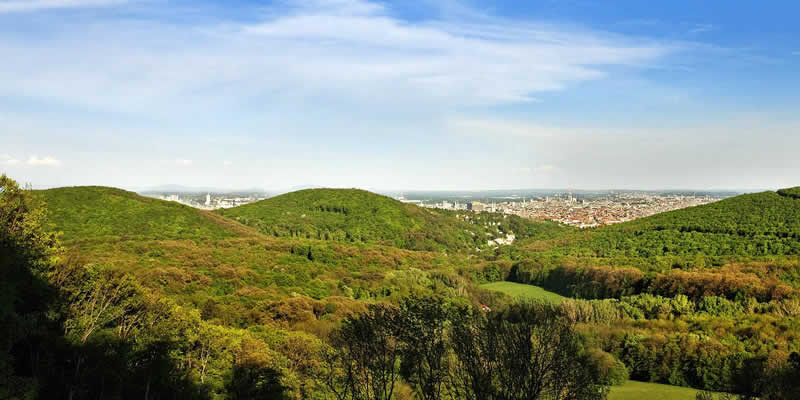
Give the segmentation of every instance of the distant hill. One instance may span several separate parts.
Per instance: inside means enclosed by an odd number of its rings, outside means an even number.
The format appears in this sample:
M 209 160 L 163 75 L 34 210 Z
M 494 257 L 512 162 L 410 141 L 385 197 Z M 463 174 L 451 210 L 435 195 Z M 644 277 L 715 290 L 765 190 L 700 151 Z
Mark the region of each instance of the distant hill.
M 708 256 L 775 256 L 800 254 L 800 196 L 792 197 L 799 189 L 788 189 L 777 192 L 766 192 L 742 195 L 705 205 L 667 212 L 625 223 L 565 236 L 547 246 L 537 242 L 531 246 L 567 255 L 586 257 L 617 257 L 634 258 Z
M 778 194 L 782 196 L 791 198 L 796 199 L 800 199 L 800 187 L 793 187 L 795 188 L 790 188 L 778 190 L 777 193 Z
M 664 213 L 617 225 L 566 234 L 552 240 L 523 243 L 518 259 L 526 261 L 518 264 L 511 275 L 511 280 L 540 285 L 563 295 L 598 298 L 645 292 L 665 295 L 686 294 L 692 296 L 715 294 L 731 297 L 749 295 L 765 300 L 783 297 L 800 286 L 800 196 L 796 196 L 798 188 L 742 195 L 709 204 Z
M 374 243 L 415 250 L 471 249 L 486 246 L 487 239 L 498 237 L 510 232 L 522 235 L 532 235 L 540 231 L 559 228 L 552 225 L 508 217 L 470 214 L 470 219 L 458 217 L 456 213 L 427 209 L 397 201 L 388 197 L 357 189 L 310 189 L 293 192 L 239 207 L 218 211 L 218 213 L 255 228 L 265 234 L 280 237 L 290 237 L 351 242 Z
M 217 213 L 196 209 L 176 203 L 141 196 L 131 192 L 107 187 L 68 187 L 34 192 L 46 203 L 48 223 L 56 230 L 60 231 L 71 262 L 99 265 L 103 269 L 132 273 L 146 286 L 179 299 L 180 303 L 201 304 L 207 299 L 226 297 L 228 302 L 239 304 L 259 300 L 281 298 L 293 293 L 310 296 L 319 299 L 330 296 L 345 296 L 357 299 L 383 298 L 411 293 L 418 283 L 413 274 L 423 274 L 423 270 L 443 265 L 454 266 L 467 264 L 471 259 L 466 255 L 413 251 L 378 245 L 355 245 L 347 243 L 266 236 L 253 229 Z M 459 223 L 454 216 L 444 220 Z
M 638 232 L 671 230 L 680 232 L 717 233 L 751 237 L 760 235 L 773 236 L 781 238 L 790 237 L 800 238 L 800 187 L 789 189 L 783 189 L 776 192 L 770 191 L 737 196 L 706 205 L 659 214 L 617 226 L 613 229 Z
M 784 194 L 797 193 L 797 188 L 788 191 L 745 194 L 710 204 L 660 214 L 601 230 L 595 235 L 610 251 L 643 256 L 683 255 L 700 254 L 711 256 L 747 256 L 792 255 L 800 254 L 800 198 Z
M 63 240 L 68 241 L 78 239 L 91 239 L 107 237 L 133 237 L 151 239 L 217 239 L 245 235 L 253 232 L 239 224 L 220 217 L 213 213 L 195 209 L 181 204 L 146 197 L 116 188 L 89 186 L 51 189 L 36 192 L 47 204 L 49 220 L 56 230 L 63 232 Z

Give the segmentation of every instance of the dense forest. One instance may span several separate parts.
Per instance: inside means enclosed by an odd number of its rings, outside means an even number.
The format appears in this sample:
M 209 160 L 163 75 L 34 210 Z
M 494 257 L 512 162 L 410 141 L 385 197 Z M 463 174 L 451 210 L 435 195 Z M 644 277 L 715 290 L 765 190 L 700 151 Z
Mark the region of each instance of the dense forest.
M 86 187 L 30 191 L 3 175 L 0 179 L 0 247 L 3 276 L 0 287 L 0 398 L 27 399 L 183 398 L 214 399 L 605 399 L 613 386 L 631 379 L 704 389 L 703 400 L 721 396 L 710 392 L 727 392 L 742 398 L 800 399 L 800 224 L 799 188 L 740 196 L 708 205 L 666 213 L 620 225 L 584 231 L 505 215 L 431 211 L 363 191 L 320 189 L 302 191 L 219 212 L 206 212 L 112 188 Z M 525 302 L 481 288 L 480 284 L 505 280 L 534 284 L 571 298 L 559 303 Z M 511 246 L 488 246 L 486 240 L 512 233 L 519 239 Z
M 399 202 L 388 197 L 356 189 L 308 189 L 286 194 L 254 203 L 230 209 L 222 209 L 217 212 L 272 236 L 339 241 L 353 243 L 369 243 L 382 244 L 405 249 L 434 251 L 479 249 L 487 246 L 487 241 L 510 233 L 523 238 L 532 237 L 545 232 L 558 231 L 560 227 L 554 224 L 529 222 L 515 216 L 448 212 L 443 210 L 427 209 Z

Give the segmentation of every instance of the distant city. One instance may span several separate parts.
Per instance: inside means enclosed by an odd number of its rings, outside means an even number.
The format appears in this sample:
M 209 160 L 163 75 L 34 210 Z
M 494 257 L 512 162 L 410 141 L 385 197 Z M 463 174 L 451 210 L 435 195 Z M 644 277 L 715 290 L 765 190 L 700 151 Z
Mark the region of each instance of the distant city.
M 475 195 L 463 195 L 459 197 L 428 199 L 415 198 L 411 195 L 400 194 L 396 200 L 429 208 L 478 212 L 495 212 L 536 219 L 549 220 L 576 227 L 589 228 L 620 223 L 664 212 L 711 203 L 733 195 L 735 193 L 721 192 L 696 193 L 684 192 L 646 192 L 630 191 L 618 192 L 587 192 L 577 195 L 570 192 L 554 192 L 544 195 L 521 196 L 517 194 L 508 195 L 504 197 L 496 196 L 474 199 L 467 199 Z
M 270 197 L 266 193 L 252 192 L 243 192 L 221 193 L 208 192 L 204 193 L 182 192 L 169 192 L 149 191 L 140 193 L 145 196 L 176 202 L 199 209 L 210 210 L 225 208 L 230 208 L 255 202 Z
M 493 212 L 535 219 L 549 220 L 576 227 L 587 228 L 620 223 L 664 212 L 711 203 L 738 194 L 734 192 L 651 191 L 617 191 L 521 190 L 517 191 L 428 192 L 388 192 L 382 193 L 402 202 L 428 208 L 473 212 Z M 210 210 L 240 206 L 271 197 L 272 193 L 256 191 L 223 192 L 217 191 L 152 190 L 140 193 L 146 196 L 176 202 L 200 209 Z

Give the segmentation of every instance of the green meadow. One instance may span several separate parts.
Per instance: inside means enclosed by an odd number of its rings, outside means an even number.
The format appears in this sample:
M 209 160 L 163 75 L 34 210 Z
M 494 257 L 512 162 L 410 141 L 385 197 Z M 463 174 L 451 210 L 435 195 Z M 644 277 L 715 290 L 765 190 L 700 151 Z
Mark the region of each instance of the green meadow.
M 481 285 L 481 287 L 485 289 L 504 293 L 512 297 L 527 300 L 541 300 L 549 302 L 558 303 L 566 299 L 567 298 L 555 293 L 551 292 L 537 286 L 525 284 L 521 284 L 512 282 L 503 281 L 501 282 L 494 282 Z
M 629 381 L 621 386 L 613 386 L 607 399 L 612 400 L 639 400 L 643 399 L 650 400 L 695 400 L 698 390 L 689 388 L 659 384 L 634 381 Z

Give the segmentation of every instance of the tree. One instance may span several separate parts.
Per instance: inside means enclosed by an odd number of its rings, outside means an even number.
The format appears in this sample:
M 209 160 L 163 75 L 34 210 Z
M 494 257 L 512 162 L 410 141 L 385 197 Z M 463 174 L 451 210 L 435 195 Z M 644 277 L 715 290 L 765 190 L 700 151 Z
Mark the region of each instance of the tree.
M 138 312 L 142 306 L 142 289 L 132 276 L 99 270 L 97 266 L 91 265 L 80 268 L 73 286 L 67 287 L 68 299 L 68 306 L 67 319 L 65 323 L 65 332 L 67 337 L 73 337 L 75 342 L 84 344 L 97 329 L 108 326 L 113 323 L 119 327 L 120 334 L 125 338 L 127 332 L 142 314 Z
M 442 398 L 445 392 L 445 384 L 448 373 L 447 356 L 450 347 L 447 338 L 450 322 L 450 308 L 442 298 L 430 297 L 421 298 L 410 297 L 405 299 L 401 305 L 400 338 L 403 344 L 402 360 L 402 370 L 407 381 L 413 385 L 418 398 L 429 400 L 436 400 Z
M 768 400 L 784 400 L 800 398 L 800 353 L 793 352 L 789 357 L 788 361 L 782 366 L 766 376 L 763 380 L 762 386 L 759 394 L 761 399 Z
M 246 336 L 242 341 L 240 348 L 236 352 L 236 358 L 233 366 L 230 380 L 226 385 L 226 389 L 232 400 L 243 399 L 280 400 L 286 399 L 286 390 L 281 381 L 281 372 L 273 366 L 275 356 L 271 350 L 263 341 Z
M 500 371 L 495 357 L 497 341 L 493 339 L 485 329 L 487 322 L 486 316 L 483 312 L 472 307 L 463 307 L 454 311 L 450 340 L 455 359 L 452 366 L 449 370 L 448 385 L 454 398 L 470 400 L 490 400 L 495 398 L 495 378 Z
M 399 373 L 399 364 L 402 345 L 398 339 L 398 327 L 401 322 L 399 310 L 393 307 L 384 305 L 371 305 L 366 313 L 344 320 L 340 329 L 331 335 L 330 347 L 323 351 L 322 356 L 326 365 L 326 369 L 321 378 L 338 400 L 391 400 Z
M 457 386 L 456 390 L 471 399 L 514 400 L 520 399 L 533 400 L 537 399 L 560 400 L 583 399 L 604 399 L 608 391 L 583 347 L 583 341 L 571 322 L 564 318 L 555 306 L 537 303 L 524 303 L 510 306 L 502 312 L 492 312 L 486 318 L 463 311 L 455 326 L 453 337 L 453 347 L 459 363 L 457 371 L 462 370 L 453 381 Z
M 16 182 L 3 174 L 0 178 L 0 398 L 26 397 L 35 396 L 41 383 L 41 371 L 33 360 L 45 360 L 49 355 L 43 353 L 42 345 L 52 344 L 57 334 L 57 328 L 48 314 L 56 293 L 45 278 L 60 250 L 56 234 L 47 229 L 44 207 L 29 190 L 21 188 Z

